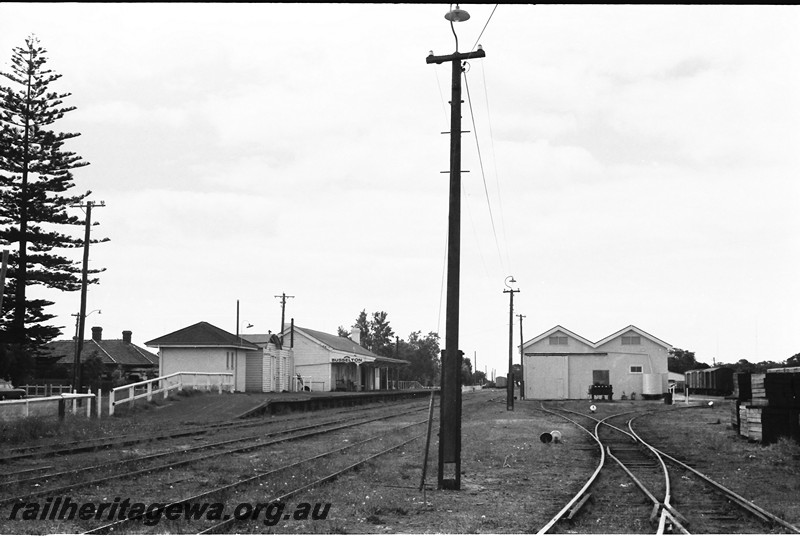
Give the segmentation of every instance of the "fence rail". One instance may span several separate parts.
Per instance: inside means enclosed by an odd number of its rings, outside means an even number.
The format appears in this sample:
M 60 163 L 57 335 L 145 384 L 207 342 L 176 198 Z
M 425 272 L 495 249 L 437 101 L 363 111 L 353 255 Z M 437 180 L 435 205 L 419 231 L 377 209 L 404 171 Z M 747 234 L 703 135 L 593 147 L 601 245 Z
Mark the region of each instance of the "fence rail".
M 65 393 L 69 393 L 73 390 L 71 385 L 52 384 L 47 384 L 43 385 L 23 385 L 18 388 L 25 390 L 28 397 L 48 397 L 58 395 Z
M 293 389 L 295 392 L 308 391 L 325 391 L 326 382 L 323 380 L 319 380 L 312 376 L 302 375 L 299 374 L 292 378 L 293 385 Z
M 0 401 L 3 416 L 18 417 L 29 417 L 33 415 L 50 415 L 57 412 L 59 418 L 63 418 L 68 405 L 71 406 L 71 411 L 74 416 L 79 413 L 78 400 L 86 400 L 85 410 L 86 416 L 90 417 L 92 413 L 92 403 L 94 402 L 98 415 L 100 411 L 100 402 L 102 394 L 99 390 L 97 394 L 63 393 L 55 396 L 27 398 L 12 400 Z
M 169 375 L 130 384 L 112 389 L 109 394 L 109 415 L 113 415 L 115 406 L 126 402 L 132 408 L 136 399 L 145 398 L 150 402 L 153 396 L 162 393 L 164 398 L 168 397 L 170 392 L 176 390 L 182 390 L 186 387 L 194 389 L 204 389 L 208 391 L 215 387 L 220 394 L 224 391 L 234 392 L 233 373 L 178 372 Z M 118 393 L 127 393 L 127 398 L 117 398 Z
M 398 386 L 399 390 L 423 389 L 425 389 L 419 381 L 398 381 Z

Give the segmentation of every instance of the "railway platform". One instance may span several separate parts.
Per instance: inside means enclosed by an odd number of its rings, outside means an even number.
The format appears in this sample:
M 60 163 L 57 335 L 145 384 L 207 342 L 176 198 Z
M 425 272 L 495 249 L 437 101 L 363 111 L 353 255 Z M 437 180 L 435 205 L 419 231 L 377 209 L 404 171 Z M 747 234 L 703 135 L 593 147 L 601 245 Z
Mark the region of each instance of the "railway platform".
M 185 397 L 181 397 L 147 411 L 147 419 L 155 421 L 189 423 L 203 423 L 222 422 L 242 418 L 310 411 L 405 399 L 410 399 L 430 396 L 431 390 L 404 390 L 400 391 L 334 392 L 268 393 L 226 393 L 220 394 L 206 393 Z

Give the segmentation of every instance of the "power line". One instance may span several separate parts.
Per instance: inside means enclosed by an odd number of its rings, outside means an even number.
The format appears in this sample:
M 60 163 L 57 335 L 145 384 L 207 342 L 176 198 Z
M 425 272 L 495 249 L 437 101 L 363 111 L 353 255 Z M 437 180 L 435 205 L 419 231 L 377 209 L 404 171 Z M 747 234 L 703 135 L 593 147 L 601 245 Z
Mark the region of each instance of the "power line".
M 477 127 L 474 116 L 470 93 L 466 75 L 465 73 L 464 77 L 468 103 L 474 131 L 479 163 L 481 170 L 481 174 L 483 181 L 484 189 L 493 233 L 498 255 L 500 261 L 501 267 L 503 263 L 496 231 L 491 203 L 486 182 L 485 172 L 484 168 L 482 155 L 477 133 Z
M 510 258 L 510 254 L 508 248 L 508 242 L 504 220 L 504 212 L 502 204 L 502 197 L 500 187 L 499 174 L 497 168 L 497 160 L 494 145 L 494 140 L 488 95 L 488 91 L 486 81 L 485 70 L 483 66 L 483 62 L 481 62 L 481 70 L 483 82 L 489 128 L 489 134 L 491 145 L 492 158 L 495 174 L 498 202 L 500 213 L 501 225 L 506 252 L 506 259 L 510 269 L 512 263 Z
M 499 4 L 496 4 L 492 11 L 476 41 L 471 50 L 473 50 L 474 51 L 487 27 L 493 16 Z

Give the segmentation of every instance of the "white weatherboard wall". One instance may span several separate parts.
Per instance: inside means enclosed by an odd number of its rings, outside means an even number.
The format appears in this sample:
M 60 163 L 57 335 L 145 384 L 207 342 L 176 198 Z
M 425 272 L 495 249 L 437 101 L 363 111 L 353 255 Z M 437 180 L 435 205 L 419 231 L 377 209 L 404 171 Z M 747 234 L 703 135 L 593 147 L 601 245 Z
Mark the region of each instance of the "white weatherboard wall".
M 327 349 L 315 342 L 310 340 L 304 335 L 296 330 L 294 337 L 293 345 L 294 357 L 294 367 L 295 373 L 300 375 L 305 378 L 311 378 L 311 381 L 318 382 L 324 382 L 324 387 L 322 390 L 328 391 L 332 390 L 331 366 L 331 350 Z M 288 344 L 289 340 L 286 336 L 284 342 Z
M 160 377 L 179 372 L 206 372 L 213 373 L 228 372 L 234 374 L 234 390 L 239 391 L 245 391 L 245 377 L 246 357 L 244 351 L 227 348 L 178 347 L 161 347 L 159 351 Z
M 270 344 L 267 348 L 257 351 L 247 351 L 247 392 L 274 392 L 289 391 L 294 388 L 292 380 L 295 373 L 292 350 L 280 350 Z

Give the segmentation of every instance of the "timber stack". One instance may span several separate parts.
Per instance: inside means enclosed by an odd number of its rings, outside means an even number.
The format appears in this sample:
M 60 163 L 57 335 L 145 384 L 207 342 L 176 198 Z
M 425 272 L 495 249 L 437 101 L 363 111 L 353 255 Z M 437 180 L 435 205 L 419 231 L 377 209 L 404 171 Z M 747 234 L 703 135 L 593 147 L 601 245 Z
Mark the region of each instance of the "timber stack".
M 800 443 L 800 367 L 786 367 L 782 368 L 769 369 L 766 374 L 739 373 L 734 376 L 734 391 L 735 403 L 732 408 L 731 423 L 741 436 L 764 444 L 776 442 L 781 437 L 791 438 Z

